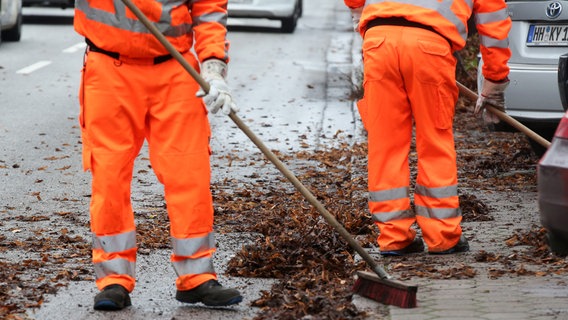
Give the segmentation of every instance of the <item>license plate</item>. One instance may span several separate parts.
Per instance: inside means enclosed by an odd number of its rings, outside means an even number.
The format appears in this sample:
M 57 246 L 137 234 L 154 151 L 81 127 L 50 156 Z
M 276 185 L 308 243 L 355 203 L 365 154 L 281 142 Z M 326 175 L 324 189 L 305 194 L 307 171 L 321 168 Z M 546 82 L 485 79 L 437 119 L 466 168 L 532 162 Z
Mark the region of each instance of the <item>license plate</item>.
M 568 46 L 568 25 L 540 25 L 530 25 L 527 38 L 527 46 Z

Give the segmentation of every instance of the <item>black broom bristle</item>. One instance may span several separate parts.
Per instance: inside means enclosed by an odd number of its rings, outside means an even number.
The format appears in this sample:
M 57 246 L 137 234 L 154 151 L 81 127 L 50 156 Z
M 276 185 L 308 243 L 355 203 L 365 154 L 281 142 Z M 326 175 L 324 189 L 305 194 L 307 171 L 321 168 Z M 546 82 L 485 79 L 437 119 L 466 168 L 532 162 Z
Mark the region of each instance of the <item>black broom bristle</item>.
M 417 306 L 417 286 L 411 285 L 406 285 L 398 281 L 389 279 L 382 279 L 372 273 L 360 271 L 352 290 L 358 294 L 384 304 L 397 306 L 403 308 L 413 308 Z

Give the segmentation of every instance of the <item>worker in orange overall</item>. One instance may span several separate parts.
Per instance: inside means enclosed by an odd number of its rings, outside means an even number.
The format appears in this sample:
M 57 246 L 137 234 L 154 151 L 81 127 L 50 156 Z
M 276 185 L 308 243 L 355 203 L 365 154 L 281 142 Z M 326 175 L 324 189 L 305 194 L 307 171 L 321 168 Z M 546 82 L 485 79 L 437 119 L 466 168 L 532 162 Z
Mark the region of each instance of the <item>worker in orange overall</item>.
M 458 93 L 455 77 L 456 60 L 452 53 L 465 47 L 468 33 L 467 20 L 474 14 L 480 41 L 480 49 L 484 64 L 482 72 L 484 77 L 481 93 L 474 112 L 488 121 L 498 121 L 495 115 L 484 109 L 485 104 L 490 102 L 499 108 L 504 108 L 504 91 L 508 84 L 510 50 L 508 46 L 508 35 L 511 25 L 504 0 L 452 0 L 442 1 L 420 0 L 343 0 L 351 10 L 355 29 L 363 36 L 364 96 L 357 106 L 368 135 L 368 180 L 370 213 L 379 230 L 378 243 L 381 255 L 401 255 L 424 251 L 424 241 L 430 254 L 446 254 L 469 251 L 469 243 L 462 233 L 457 181 L 456 154 L 452 127 Z M 418 168 L 414 192 L 414 211 L 411 206 L 409 155 L 414 126 Z M 412 227 L 415 221 L 422 230 L 423 241 Z
M 170 1 L 156 0 L 134 1 L 140 10 L 149 18 L 171 43 L 211 86 L 209 93 L 205 94 L 187 72 L 121 1 L 101 0 L 77 0 L 75 5 L 74 26 L 76 32 L 85 37 L 87 45 L 79 96 L 84 169 L 92 172 L 92 193 L 90 207 L 91 229 L 93 237 L 92 257 L 99 291 L 94 300 L 94 310 L 119 310 L 132 304 L 128 293 L 133 291 L 136 282 L 135 267 L 137 250 L 135 221 L 130 196 L 134 162 L 144 142 L 148 142 L 151 165 L 158 179 L 164 186 L 173 250 L 171 261 L 177 275 L 175 299 L 187 303 L 201 303 L 212 306 L 232 305 L 242 301 L 242 297 L 236 289 L 226 288 L 219 284 L 213 264 L 213 255 L 216 249 L 213 230 L 213 206 L 210 188 L 210 128 L 207 112 L 229 114 L 234 106 L 226 81 L 229 43 L 226 38 L 227 0 L 174 0 Z

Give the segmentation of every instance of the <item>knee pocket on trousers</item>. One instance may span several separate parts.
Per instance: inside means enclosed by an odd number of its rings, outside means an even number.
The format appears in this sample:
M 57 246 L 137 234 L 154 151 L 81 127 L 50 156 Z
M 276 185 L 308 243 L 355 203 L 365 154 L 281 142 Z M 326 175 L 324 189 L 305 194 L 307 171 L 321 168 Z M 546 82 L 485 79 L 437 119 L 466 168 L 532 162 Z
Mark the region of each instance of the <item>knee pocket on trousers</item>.
M 453 125 L 453 120 L 455 113 L 455 105 L 457 97 L 453 97 L 453 92 L 448 89 L 443 85 L 423 84 L 426 94 L 423 98 L 429 102 L 427 108 L 428 117 L 431 124 L 437 129 L 444 130 L 451 129 Z
M 438 102 L 435 109 L 436 109 L 435 125 L 437 129 L 447 130 L 451 128 L 453 123 L 453 119 L 455 112 L 454 100 L 452 96 L 443 91 L 438 91 Z

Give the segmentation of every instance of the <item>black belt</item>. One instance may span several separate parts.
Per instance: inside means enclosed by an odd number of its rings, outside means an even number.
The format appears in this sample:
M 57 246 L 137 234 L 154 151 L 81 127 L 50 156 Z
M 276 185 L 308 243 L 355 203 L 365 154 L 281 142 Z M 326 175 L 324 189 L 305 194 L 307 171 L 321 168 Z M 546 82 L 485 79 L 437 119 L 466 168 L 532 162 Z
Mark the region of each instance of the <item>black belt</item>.
M 441 36 L 449 42 L 451 47 L 451 42 L 445 37 L 438 32 L 431 26 L 426 25 L 416 22 L 407 20 L 401 17 L 390 17 L 386 18 L 377 18 L 368 22 L 366 26 L 366 30 L 370 29 L 370 28 L 382 25 L 389 25 L 409 27 L 419 28 L 427 30 L 435 33 Z
M 90 51 L 99 53 L 104 54 L 114 59 L 119 60 L 120 60 L 120 54 L 117 52 L 113 52 L 102 49 L 98 47 L 91 41 L 87 38 L 85 40 L 88 46 Z M 173 57 L 170 53 L 166 55 L 159 56 L 152 58 L 147 58 L 149 59 L 153 59 L 153 64 L 159 64 L 169 60 Z

